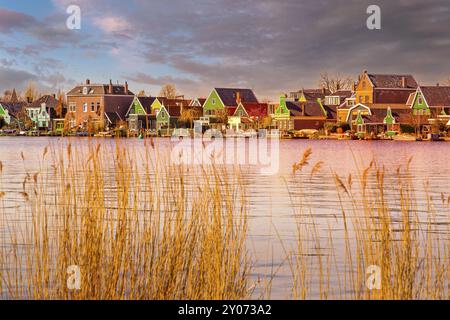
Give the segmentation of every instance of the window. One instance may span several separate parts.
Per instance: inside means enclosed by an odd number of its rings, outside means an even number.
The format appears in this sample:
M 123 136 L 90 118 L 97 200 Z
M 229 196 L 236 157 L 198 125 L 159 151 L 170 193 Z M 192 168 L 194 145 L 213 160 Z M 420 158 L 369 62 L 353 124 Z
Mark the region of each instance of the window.
M 91 112 L 95 112 L 96 111 L 95 107 L 95 103 L 93 101 L 91 104 Z
M 161 112 L 161 118 L 164 119 L 165 117 L 165 112 Z
M 366 89 L 366 83 L 364 80 L 362 83 L 362 88 L 365 89 Z
M 97 102 L 97 113 L 98 111 L 99 109 L 100 111 L 100 102 Z
M 212 105 L 215 105 L 216 103 L 216 99 L 214 98 L 213 97 L 211 101 Z
M 69 112 L 76 112 L 76 104 L 72 102 L 69 104 Z
M 82 95 L 87 95 L 88 93 L 88 88 L 87 87 L 83 87 L 82 93 L 84 94 Z
M 419 105 L 423 105 L 423 101 L 422 97 L 418 97 L 418 103 Z
M 358 98 L 359 103 L 362 103 L 363 102 L 363 98 L 364 97 L 360 96 Z
M 365 96 L 365 103 L 368 103 L 369 101 L 369 96 Z
M 88 107 L 87 103 L 84 103 L 83 106 L 83 112 L 87 112 Z

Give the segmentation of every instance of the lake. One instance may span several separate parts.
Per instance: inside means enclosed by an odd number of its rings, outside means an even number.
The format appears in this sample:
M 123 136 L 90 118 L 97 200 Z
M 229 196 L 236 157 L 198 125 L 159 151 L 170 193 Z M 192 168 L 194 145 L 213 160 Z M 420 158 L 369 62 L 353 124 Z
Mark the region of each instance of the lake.
M 271 174 L 261 174 L 261 164 L 253 164 L 245 161 L 241 164 L 242 180 L 246 188 L 249 213 L 249 231 L 247 246 L 254 262 L 252 277 L 255 281 L 273 278 L 271 284 L 270 298 L 290 298 L 292 281 L 289 265 L 288 253 L 296 248 L 298 224 L 309 223 L 308 217 L 314 217 L 318 232 L 318 238 L 323 240 L 322 246 L 319 250 L 326 257 L 334 249 L 333 268 L 341 266 L 345 239 L 342 217 L 342 207 L 357 215 L 359 208 L 352 208 L 352 202 L 344 196 L 339 200 L 338 194 L 343 194 L 335 179 L 336 173 L 343 181 L 350 182 L 356 187 L 360 181 L 359 175 L 374 160 L 379 168 L 385 168 L 385 183 L 392 192 L 385 195 L 388 202 L 393 204 L 397 203 L 396 184 L 397 174 L 402 177 L 411 177 L 415 192 L 415 199 L 419 218 L 426 222 L 429 212 L 428 207 L 430 199 L 435 202 L 435 232 L 439 233 L 441 239 L 448 241 L 449 219 L 448 200 L 450 189 L 450 144 L 442 142 L 360 141 L 312 140 L 279 140 L 277 169 Z M 68 144 L 69 138 L 25 137 L 0 137 L 0 160 L 3 164 L 3 172 L 0 184 L 0 191 L 4 192 L 3 205 L 10 220 L 14 220 L 14 215 L 25 224 L 27 218 L 20 215 L 23 199 L 19 194 L 27 170 L 31 171 L 39 167 L 43 150 L 48 145 L 55 147 Z M 169 157 L 177 143 L 164 138 L 154 140 L 157 152 L 162 156 Z M 304 152 L 310 148 L 312 152 L 307 165 L 293 175 L 293 164 L 299 162 Z M 121 142 L 134 148 L 139 153 L 149 146 L 139 139 L 128 139 Z M 8 245 L 8 228 L 2 225 L 0 236 L 4 247 Z M 93 139 L 92 141 L 111 146 L 115 143 L 114 139 Z M 88 140 L 83 138 L 71 139 L 74 144 L 89 144 Z M 264 293 L 257 287 L 254 293 L 255 299 Z M 333 233 L 333 244 L 327 243 L 327 235 Z M 238 145 L 232 145 L 237 155 L 242 151 Z M 337 284 L 331 273 L 330 285 Z M 410 160 L 410 172 L 406 173 L 406 165 Z M 375 188 L 375 183 L 369 180 L 369 188 Z M 316 171 L 312 174 L 312 168 L 316 165 Z M 313 291 L 312 296 L 317 297 L 318 293 Z M 395 213 L 396 207 L 390 209 Z

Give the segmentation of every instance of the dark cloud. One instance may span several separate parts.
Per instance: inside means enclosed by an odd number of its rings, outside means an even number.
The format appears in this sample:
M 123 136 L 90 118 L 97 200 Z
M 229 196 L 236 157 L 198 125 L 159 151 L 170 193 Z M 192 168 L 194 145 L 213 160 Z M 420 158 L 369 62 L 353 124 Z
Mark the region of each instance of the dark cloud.
M 143 64 L 127 65 L 122 73 L 139 84 L 160 85 L 166 82 L 173 82 L 193 95 L 206 95 L 212 86 L 251 86 L 259 95 L 275 97 L 280 92 L 316 85 L 320 71 L 337 72 L 354 77 L 363 69 L 380 73 L 413 73 L 419 82 L 426 84 L 434 83 L 449 76 L 450 68 L 450 4 L 448 0 L 379 0 L 375 3 L 381 7 L 382 30 L 368 30 L 366 26 L 366 8 L 375 2 L 371 0 L 282 0 L 220 0 L 210 1 L 188 0 L 157 1 L 87 0 L 53 0 L 63 10 L 68 4 L 78 4 L 81 8 L 83 23 L 88 23 L 96 29 L 90 33 L 70 33 L 60 28 L 62 16 L 55 15 L 55 19 L 39 20 L 32 18 L 28 21 L 20 14 L 16 15 L 16 19 L 0 20 L 0 29 L 7 34 L 19 29 L 43 43 L 49 48 L 67 43 L 83 50 L 91 57 L 101 58 L 102 54 L 113 48 L 139 58 Z M 160 70 L 168 70 L 162 76 Z M 148 75 L 142 70 L 150 70 Z
M 8 89 L 17 88 L 21 88 L 25 87 L 27 83 L 31 80 L 37 80 L 37 76 L 29 72 L 15 69 L 3 66 L 0 66 L 0 88 Z

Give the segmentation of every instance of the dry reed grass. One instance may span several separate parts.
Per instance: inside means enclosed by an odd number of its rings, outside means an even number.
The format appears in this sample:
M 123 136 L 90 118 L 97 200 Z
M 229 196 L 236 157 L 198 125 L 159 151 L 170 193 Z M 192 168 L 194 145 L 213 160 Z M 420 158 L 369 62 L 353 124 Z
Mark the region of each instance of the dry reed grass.
M 39 171 L 27 173 L 21 192 L 31 222 L 23 226 L 7 219 L 0 205 L 1 226 L 9 230 L 9 245 L 0 247 L 0 289 L 3 298 L 50 299 L 249 299 L 257 283 L 251 276 L 251 260 L 246 250 L 247 222 L 246 192 L 238 171 L 228 172 L 224 168 L 175 166 L 158 158 L 152 141 L 141 155 L 117 142 L 114 149 L 92 144 L 86 149 L 69 145 L 65 148 L 46 148 L 42 153 Z M 320 161 L 311 166 L 310 173 L 305 173 L 311 162 L 312 149 L 308 149 L 293 167 L 293 178 L 301 193 L 291 193 L 293 207 L 297 208 L 297 240 L 295 248 L 285 250 L 292 277 L 292 299 L 449 299 L 449 224 L 437 219 L 437 210 L 448 213 L 450 198 L 442 194 L 440 207 L 426 190 L 426 209 L 418 203 L 408 162 L 405 168 L 390 173 L 373 162 L 354 177 L 350 175 L 345 179 L 334 173 L 337 201 L 340 205 L 325 231 L 317 220 L 308 184 L 319 175 L 325 163 Z M 80 266 L 82 273 L 81 290 L 67 290 L 67 268 L 70 264 Z M 366 269 L 371 265 L 379 266 L 381 271 L 381 289 L 368 290 Z M 276 273 L 272 273 L 268 279 L 263 279 L 261 291 L 267 299 Z M 6 193 L 0 192 L 0 202 Z M 0 177 L 3 166 L 0 162 Z
M 245 246 L 247 227 L 245 203 L 235 195 L 241 193 L 239 177 L 233 174 L 233 182 L 228 171 L 211 167 L 192 172 L 192 168 L 171 165 L 156 157 L 152 145 L 147 147 L 144 155 L 138 155 L 118 142 L 114 149 L 90 143 L 88 150 L 69 144 L 65 149 L 57 147 L 43 152 L 39 172 L 27 173 L 22 192 L 31 221 L 25 227 L 3 218 L 2 224 L 10 230 L 9 246 L 2 246 L 0 253 L 0 288 L 4 298 L 15 299 L 240 299 L 249 297 L 248 283 L 249 262 Z M 69 290 L 67 284 L 67 268 L 71 265 L 78 265 L 81 271 L 81 290 Z

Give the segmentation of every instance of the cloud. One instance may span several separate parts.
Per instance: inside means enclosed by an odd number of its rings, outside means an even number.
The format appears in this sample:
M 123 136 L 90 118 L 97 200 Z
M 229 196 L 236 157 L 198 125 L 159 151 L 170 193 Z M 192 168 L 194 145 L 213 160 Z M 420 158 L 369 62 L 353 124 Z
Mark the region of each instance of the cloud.
M 16 20 L 0 21 L 0 29 L 6 33 L 20 30 L 47 44 L 46 48 L 50 50 L 52 45 L 60 46 L 62 42 L 85 51 L 94 59 L 106 61 L 115 67 L 120 75 L 126 74 L 137 82 L 152 85 L 160 85 L 164 82 L 173 82 L 185 90 L 193 90 L 185 94 L 206 95 L 213 86 L 231 85 L 249 86 L 262 96 L 276 97 L 279 92 L 316 86 L 320 71 L 337 72 L 354 77 L 363 69 L 380 73 L 413 73 L 420 83 L 432 84 L 448 76 L 450 68 L 450 42 L 448 34 L 450 27 L 450 7 L 447 0 L 402 0 L 396 1 L 380 0 L 376 3 L 381 7 L 382 29 L 373 31 L 366 28 L 366 9 L 374 1 L 364 0 L 283 0 L 219 0 L 209 1 L 187 0 L 157 1 L 121 0 L 53 0 L 61 12 L 70 4 L 78 4 L 81 8 L 83 25 L 92 25 L 95 29 L 72 35 L 73 41 L 64 40 L 64 32 L 54 33 L 61 18 L 44 23 L 33 18 L 28 22 L 19 13 Z M 107 58 L 104 53 L 112 50 L 117 53 Z M 86 66 L 86 74 L 91 71 Z M 121 65 L 124 59 L 129 62 Z
M 106 17 L 100 17 L 94 21 L 94 24 L 99 27 L 99 28 L 105 32 L 111 33 L 114 34 L 124 34 L 130 31 L 130 26 L 128 22 L 123 18 L 119 16 L 108 16 Z
M 0 88 L 8 89 L 17 88 L 21 88 L 25 87 L 27 83 L 31 80 L 37 80 L 37 76 L 29 72 L 21 70 L 11 68 L 3 66 L 0 66 Z

